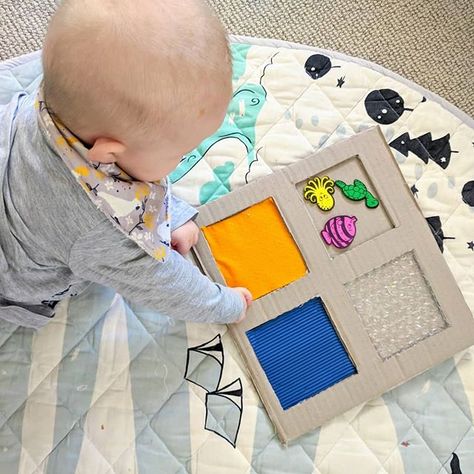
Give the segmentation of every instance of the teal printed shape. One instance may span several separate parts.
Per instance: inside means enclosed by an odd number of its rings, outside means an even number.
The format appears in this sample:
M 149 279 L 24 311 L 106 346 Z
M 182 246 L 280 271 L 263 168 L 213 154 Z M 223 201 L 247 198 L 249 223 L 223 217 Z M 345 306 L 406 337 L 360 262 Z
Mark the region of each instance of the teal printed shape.
M 222 196 L 229 193 L 231 190 L 229 179 L 235 168 L 234 162 L 227 162 L 213 169 L 214 180 L 205 184 L 201 187 L 199 199 L 201 204 L 205 204 Z

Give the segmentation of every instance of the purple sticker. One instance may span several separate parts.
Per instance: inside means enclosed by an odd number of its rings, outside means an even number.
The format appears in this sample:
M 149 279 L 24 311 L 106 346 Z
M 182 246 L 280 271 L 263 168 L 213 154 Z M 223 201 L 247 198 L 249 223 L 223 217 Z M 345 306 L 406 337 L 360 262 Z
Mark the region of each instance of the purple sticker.
M 356 227 L 357 218 L 354 216 L 349 216 L 343 215 L 341 216 L 337 216 L 328 220 L 321 232 L 321 236 L 327 245 L 332 245 L 337 248 L 341 249 L 346 248 L 351 244 L 355 237 L 357 232 Z

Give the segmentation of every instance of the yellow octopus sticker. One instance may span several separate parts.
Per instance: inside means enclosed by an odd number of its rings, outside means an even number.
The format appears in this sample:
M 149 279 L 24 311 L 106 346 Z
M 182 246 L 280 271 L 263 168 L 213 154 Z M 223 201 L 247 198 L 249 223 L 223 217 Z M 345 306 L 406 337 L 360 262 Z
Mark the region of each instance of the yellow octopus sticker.
M 334 207 L 335 203 L 333 196 L 334 192 L 334 180 L 333 180 L 327 176 L 320 177 L 316 176 L 308 181 L 303 190 L 303 194 L 305 199 L 318 206 L 322 211 L 329 211 Z

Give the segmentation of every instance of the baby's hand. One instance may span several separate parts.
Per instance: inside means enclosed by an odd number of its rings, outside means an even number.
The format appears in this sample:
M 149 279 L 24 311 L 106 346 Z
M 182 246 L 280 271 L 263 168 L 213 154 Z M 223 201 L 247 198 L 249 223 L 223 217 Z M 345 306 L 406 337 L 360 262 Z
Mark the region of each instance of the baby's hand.
M 245 304 L 244 310 L 237 321 L 234 322 L 238 323 L 245 319 L 247 310 L 251 304 L 253 299 L 251 294 L 249 290 L 245 288 L 240 287 L 236 287 L 231 289 L 235 290 L 234 291 L 238 292 L 243 299 L 244 301 L 244 306 Z
M 182 226 L 178 228 L 171 233 L 171 244 L 172 248 L 183 256 L 187 254 L 193 246 L 197 243 L 199 234 L 199 229 L 197 225 L 192 221 L 188 221 Z

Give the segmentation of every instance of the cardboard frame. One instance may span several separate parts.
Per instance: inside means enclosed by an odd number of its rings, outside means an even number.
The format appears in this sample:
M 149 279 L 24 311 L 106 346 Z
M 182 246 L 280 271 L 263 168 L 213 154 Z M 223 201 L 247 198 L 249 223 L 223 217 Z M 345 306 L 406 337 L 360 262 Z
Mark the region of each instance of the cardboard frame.
M 230 331 L 248 368 L 250 375 L 281 441 L 285 443 L 319 426 L 330 419 L 363 402 L 376 397 L 474 344 L 474 319 L 390 151 L 380 130 L 377 126 L 327 148 L 308 158 L 269 175 L 202 207 L 197 222 L 200 228 L 224 219 L 271 196 L 275 201 L 285 222 L 299 247 L 309 271 L 304 277 L 255 301 L 249 311 L 246 319 L 238 325 L 229 325 Z M 321 297 L 334 326 L 356 367 L 357 373 L 287 410 L 283 410 L 246 336 L 246 331 L 278 316 L 317 296 Z M 448 324 L 447 328 L 384 360 L 379 356 L 343 285 L 408 252 L 413 252 L 416 260 L 433 293 Z M 342 252 L 330 252 L 320 236 L 321 227 L 298 188 L 302 182 L 316 175 L 323 176 L 326 170 L 334 168 L 356 157 L 369 178 L 368 186 L 381 202 L 392 226 L 372 238 L 361 243 L 355 243 Z M 201 234 L 195 250 L 197 258 L 204 272 L 213 280 L 224 283 L 207 243 Z M 364 204 L 359 201 L 360 212 L 370 217 L 371 210 L 363 210 Z M 338 200 L 344 199 L 339 192 Z

